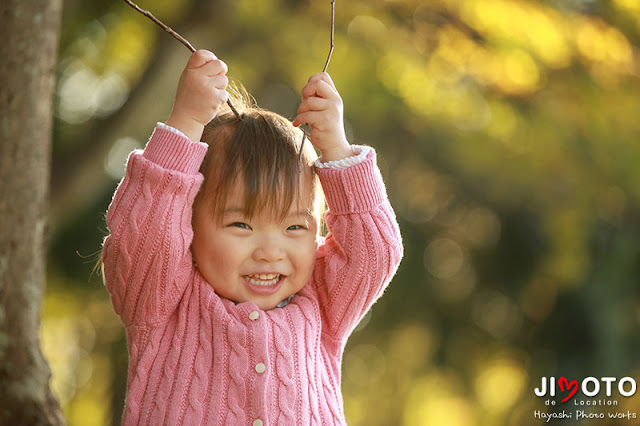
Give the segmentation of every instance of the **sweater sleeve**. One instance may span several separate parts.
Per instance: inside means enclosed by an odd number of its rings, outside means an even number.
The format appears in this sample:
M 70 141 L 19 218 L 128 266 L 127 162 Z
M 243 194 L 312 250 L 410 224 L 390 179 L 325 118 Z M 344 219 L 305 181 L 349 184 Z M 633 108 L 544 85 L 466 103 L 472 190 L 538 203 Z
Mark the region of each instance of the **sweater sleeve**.
M 191 223 L 192 205 L 203 179 L 198 170 L 207 149 L 205 145 L 195 143 L 165 128 L 156 127 L 144 151 L 133 151 L 129 157 L 125 176 L 119 185 L 107 212 L 106 221 L 110 233 L 104 241 L 102 255 L 105 285 L 110 293 L 113 306 L 125 326 L 152 324 L 166 319 L 174 311 L 194 270 L 190 250 L 193 233 Z
M 376 153 L 371 148 L 364 161 L 345 169 L 317 169 L 329 209 L 325 219 L 330 232 L 319 249 L 314 276 L 321 308 L 328 331 L 335 340 L 342 340 L 346 338 L 376 300 L 380 297 L 395 273 L 403 254 L 402 240 L 394 212 L 390 206 L 380 172 L 376 165 Z

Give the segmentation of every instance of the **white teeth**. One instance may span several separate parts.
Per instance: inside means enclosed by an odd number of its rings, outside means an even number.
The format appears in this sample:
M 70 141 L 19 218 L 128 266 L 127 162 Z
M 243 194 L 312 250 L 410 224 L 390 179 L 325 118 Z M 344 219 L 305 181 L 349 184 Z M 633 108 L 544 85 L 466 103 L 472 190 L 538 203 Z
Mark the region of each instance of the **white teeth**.
M 255 285 L 264 286 L 271 286 L 276 284 L 280 280 L 281 274 L 255 274 L 253 275 L 245 275 L 244 278 L 251 283 Z
M 256 275 L 259 279 L 264 280 L 270 280 L 278 277 L 280 275 L 278 274 L 258 274 Z

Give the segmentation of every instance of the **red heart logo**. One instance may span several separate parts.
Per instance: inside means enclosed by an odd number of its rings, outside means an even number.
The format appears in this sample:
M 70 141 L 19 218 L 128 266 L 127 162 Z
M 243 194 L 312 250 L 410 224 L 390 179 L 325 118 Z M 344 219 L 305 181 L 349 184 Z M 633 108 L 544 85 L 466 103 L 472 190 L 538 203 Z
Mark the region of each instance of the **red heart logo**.
M 558 379 L 558 384 L 562 392 L 565 392 L 565 388 L 566 386 L 566 391 L 570 391 L 569 395 L 565 397 L 562 401 L 563 403 L 567 401 L 574 396 L 578 389 L 578 384 L 577 380 L 572 380 L 570 383 L 567 378 L 563 376 Z

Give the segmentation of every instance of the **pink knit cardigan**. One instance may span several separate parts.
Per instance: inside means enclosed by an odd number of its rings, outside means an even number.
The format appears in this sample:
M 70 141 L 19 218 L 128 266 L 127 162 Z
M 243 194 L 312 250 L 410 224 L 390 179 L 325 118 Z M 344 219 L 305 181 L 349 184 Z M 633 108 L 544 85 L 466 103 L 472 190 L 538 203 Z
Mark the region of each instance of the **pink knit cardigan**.
M 262 311 L 252 302 L 236 303 L 218 296 L 194 266 L 190 252 L 192 204 L 204 177 L 197 172 L 207 148 L 163 128 L 156 128 L 144 151 L 133 151 L 128 162 L 126 176 L 119 185 L 106 216 L 110 234 L 105 240 L 103 252 L 104 278 L 115 310 L 126 328 L 129 358 L 126 404 L 123 425 L 326 425 L 345 424 L 340 384 L 340 363 L 348 335 L 380 295 L 394 274 L 402 256 L 402 244 L 394 213 L 388 202 L 373 150 L 363 162 L 343 170 L 317 169 L 329 206 L 327 221 L 330 233 L 319 248 L 312 278 L 286 307 Z

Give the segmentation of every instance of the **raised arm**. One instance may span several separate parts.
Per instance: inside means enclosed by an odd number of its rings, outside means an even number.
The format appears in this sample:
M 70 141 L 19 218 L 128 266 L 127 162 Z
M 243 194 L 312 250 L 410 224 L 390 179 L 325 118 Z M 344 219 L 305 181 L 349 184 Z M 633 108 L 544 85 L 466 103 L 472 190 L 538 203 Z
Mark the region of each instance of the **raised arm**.
M 134 151 L 129 157 L 126 174 L 119 186 L 108 210 L 106 220 L 110 233 L 105 240 L 103 248 L 104 279 L 115 309 L 125 325 L 157 322 L 172 312 L 184 290 L 185 274 L 189 274 L 192 263 L 189 248 L 192 239 L 191 220 L 191 207 L 203 178 L 197 172 L 207 147 L 195 143 L 165 128 L 157 127 L 144 151 Z
M 335 339 L 342 340 L 347 337 L 373 304 L 382 294 L 396 272 L 403 254 L 402 240 L 394 212 L 389 204 L 384 184 L 376 163 L 375 151 L 371 148 L 363 162 L 341 170 L 329 168 L 317 170 L 326 196 L 329 209 L 326 218 L 329 234 L 320 250 L 314 274 L 317 289 L 328 330 Z
M 384 184 L 376 163 L 375 152 L 370 148 L 365 148 L 364 157 L 354 160 L 353 156 L 360 152 L 349 144 L 345 135 L 343 121 L 343 104 L 335 85 L 328 74 L 320 73 L 312 76 L 302 91 L 302 100 L 294 125 L 308 123 L 311 127 L 311 141 L 321 153 L 320 161 L 335 166 L 317 169 L 329 208 L 327 223 L 330 233 L 319 250 L 318 260 L 314 269 L 314 280 L 328 332 L 336 339 L 341 340 L 347 336 L 371 306 L 380 296 L 396 271 L 403 253 L 401 237 L 394 213 L 388 201 Z
M 203 179 L 198 170 L 206 152 L 207 146 L 199 142 L 205 124 L 215 116 L 220 105 L 226 101 L 227 67 L 210 52 L 197 50 L 190 58 L 181 76 L 172 113 L 166 126 L 158 125 L 144 151 L 134 151 L 129 158 L 125 177 L 118 187 L 107 214 L 107 225 L 111 234 L 105 239 L 103 249 L 104 279 L 111 296 L 114 308 L 126 325 L 157 322 L 171 314 L 182 294 L 193 270 L 190 248 L 193 235 L 191 224 L 192 205 Z

